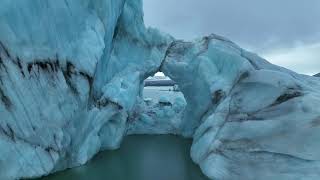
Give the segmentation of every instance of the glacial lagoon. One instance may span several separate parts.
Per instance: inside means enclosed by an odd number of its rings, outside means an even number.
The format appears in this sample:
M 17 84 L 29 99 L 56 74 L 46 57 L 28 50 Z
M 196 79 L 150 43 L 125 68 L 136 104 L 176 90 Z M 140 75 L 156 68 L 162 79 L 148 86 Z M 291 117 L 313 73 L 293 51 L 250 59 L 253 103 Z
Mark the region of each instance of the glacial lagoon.
M 190 158 L 190 149 L 192 140 L 170 135 L 134 135 L 125 137 L 120 149 L 112 151 L 105 151 L 100 153 L 89 162 L 86 165 L 54 174 L 40 179 L 38 180 L 209 180 L 202 173 L 200 169 Z

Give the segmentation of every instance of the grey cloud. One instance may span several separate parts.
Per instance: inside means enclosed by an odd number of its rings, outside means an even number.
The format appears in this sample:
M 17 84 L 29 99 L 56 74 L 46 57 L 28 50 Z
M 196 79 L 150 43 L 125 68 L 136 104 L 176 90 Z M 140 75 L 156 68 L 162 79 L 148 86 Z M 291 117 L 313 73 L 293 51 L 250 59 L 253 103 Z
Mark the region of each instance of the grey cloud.
M 263 55 L 270 57 L 270 61 L 277 64 L 282 65 L 302 73 L 311 73 L 318 70 L 320 73 L 320 62 L 319 53 L 310 53 L 307 47 L 320 43 L 320 0 L 309 0 L 305 1 L 297 0 L 144 0 L 145 19 L 146 24 L 160 29 L 171 34 L 177 38 L 190 40 L 194 38 L 213 33 L 225 36 L 245 48 Z M 319 48 L 311 52 L 320 52 L 320 47 L 316 47 Z M 299 47 L 299 58 L 297 55 L 297 47 Z M 278 54 L 273 52 L 278 51 Z M 283 55 L 284 53 L 290 55 Z M 312 70 L 310 68 L 311 64 Z
M 295 0 L 204 0 L 144 0 L 145 10 L 145 20 L 148 25 L 155 26 L 174 35 L 177 38 L 189 39 L 211 33 L 216 33 L 227 37 L 241 45 L 247 46 L 258 50 L 272 46 L 292 46 L 295 42 L 312 43 L 320 40 L 320 0 L 314 0 L 303 1 Z

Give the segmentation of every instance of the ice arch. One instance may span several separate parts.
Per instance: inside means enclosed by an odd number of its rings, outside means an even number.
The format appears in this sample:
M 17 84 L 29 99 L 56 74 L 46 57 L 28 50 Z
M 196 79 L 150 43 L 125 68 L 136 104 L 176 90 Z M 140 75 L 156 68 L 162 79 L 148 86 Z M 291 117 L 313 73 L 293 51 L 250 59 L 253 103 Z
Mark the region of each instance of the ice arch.
M 242 49 L 227 39 L 214 35 L 190 42 L 180 41 L 155 29 L 146 28 L 143 23 L 142 0 L 56 0 L 27 0 L 23 1 L 3 0 L 0 9 L 0 155 L 0 179 L 12 179 L 36 177 L 83 164 L 99 151 L 105 149 L 113 149 L 119 147 L 123 136 L 132 133 L 173 133 L 193 137 L 191 156 L 207 176 L 213 179 L 314 179 L 320 178 L 319 130 L 320 98 L 319 91 L 320 83 L 318 78 L 302 75 L 271 64 L 256 55 Z M 146 104 L 141 97 L 143 80 L 160 70 L 177 82 L 186 98 L 186 102 L 178 99 L 168 106 Z
M 289 179 L 301 176 L 301 167 L 307 167 L 309 176 L 304 178 L 311 179 L 319 175 L 317 171 L 319 162 L 316 153 L 312 152 L 318 145 L 313 144 L 313 138 L 317 136 L 316 127 L 312 125 L 319 117 L 319 111 L 306 103 L 315 100 L 311 94 L 317 94 L 315 90 L 319 83 L 315 78 L 297 74 L 291 71 L 271 64 L 256 55 L 244 50 L 225 38 L 215 35 L 211 35 L 192 42 L 175 41 L 169 47 L 164 61 L 161 68 L 165 73 L 178 83 L 186 98 L 190 111 L 186 108 L 182 121 L 182 131 L 184 135 L 192 134 L 193 140 L 191 155 L 194 161 L 198 163 L 206 175 L 213 179 L 236 179 L 240 178 L 249 179 L 278 179 Z

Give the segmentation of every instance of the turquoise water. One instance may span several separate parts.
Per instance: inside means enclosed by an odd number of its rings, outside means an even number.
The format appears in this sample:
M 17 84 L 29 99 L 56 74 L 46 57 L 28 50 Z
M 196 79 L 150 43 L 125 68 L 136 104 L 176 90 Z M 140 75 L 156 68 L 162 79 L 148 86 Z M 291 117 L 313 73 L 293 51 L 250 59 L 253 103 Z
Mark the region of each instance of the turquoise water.
M 208 180 L 201 172 L 199 167 L 193 163 L 189 155 L 191 143 L 191 139 L 184 139 L 176 136 L 166 135 L 157 136 L 151 135 L 135 135 L 126 137 L 123 142 L 120 149 L 113 151 L 105 151 L 100 153 L 84 166 L 58 173 L 41 179 L 44 180 Z

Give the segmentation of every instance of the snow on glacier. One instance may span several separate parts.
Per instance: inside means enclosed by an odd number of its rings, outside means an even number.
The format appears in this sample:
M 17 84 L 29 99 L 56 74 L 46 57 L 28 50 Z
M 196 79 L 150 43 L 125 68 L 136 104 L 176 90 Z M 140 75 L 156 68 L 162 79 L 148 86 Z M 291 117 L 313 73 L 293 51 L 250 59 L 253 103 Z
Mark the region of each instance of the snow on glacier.
M 55 1 L 43 0 L 2 0 L 0 10 L 0 179 L 13 179 L 37 177 L 84 164 L 101 150 L 118 148 L 124 136 L 131 134 L 175 134 L 194 138 L 190 156 L 210 179 L 318 179 L 320 175 L 319 131 L 320 117 L 320 82 L 317 77 L 302 75 L 272 64 L 252 53 L 246 51 L 227 39 L 213 34 L 190 43 L 176 39 L 157 30 L 143 26 L 142 0 L 59 0 Z M 143 101 L 144 79 L 161 70 L 178 84 L 184 97 L 162 97 L 155 101 Z

